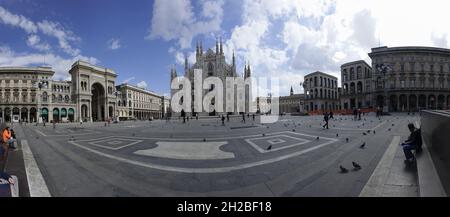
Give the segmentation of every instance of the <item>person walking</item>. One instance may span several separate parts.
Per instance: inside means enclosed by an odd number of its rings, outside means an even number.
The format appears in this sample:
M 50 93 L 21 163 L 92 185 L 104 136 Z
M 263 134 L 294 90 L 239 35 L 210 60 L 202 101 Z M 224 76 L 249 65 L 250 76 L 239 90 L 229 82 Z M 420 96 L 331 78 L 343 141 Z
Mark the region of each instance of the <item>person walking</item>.
M 325 124 L 323 126 L 324 130 L 325 128 L 326 126 L 326 129 L 329 129 L 328 125 L 329 119 L 328 113 L 324 113 L 324 118 Z
M 221 118 L 222 124 L 222 126 L 225 126 L 225 118 L 223 114 Z
M 252 114 L 252 118 L 254 122 L 255 120 L 255 114 Z

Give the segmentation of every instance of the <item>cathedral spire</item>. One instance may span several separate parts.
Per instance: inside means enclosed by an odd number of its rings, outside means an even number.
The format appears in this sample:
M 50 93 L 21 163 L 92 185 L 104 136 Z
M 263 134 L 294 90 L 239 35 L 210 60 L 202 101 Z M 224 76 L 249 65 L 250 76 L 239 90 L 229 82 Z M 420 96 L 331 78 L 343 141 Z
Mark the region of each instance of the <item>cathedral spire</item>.
M 220 37 L 220 54 L 223 54 L 223 50 L 222 37 Z
M 219 47 L 218 40 L 216 37 L 216 55 L 219 54 Z
M 200 55 L 199 54 L 199 43 L 197 40 L 196 47 L 196 56 Z
M 201 40 L 200 43 L 200 55 L 203 55 L 202 42 Z
M 188 62 L 188 58 L 186 54 L 185 57 L 185 74 L 187 74 L 189 67 Z
M 290 91 L 290 95 L 291 97 L 294 93 L 292 85 Z
M 232 66 L 235 67 L 235 53 L 233 49 L 232 60 Z

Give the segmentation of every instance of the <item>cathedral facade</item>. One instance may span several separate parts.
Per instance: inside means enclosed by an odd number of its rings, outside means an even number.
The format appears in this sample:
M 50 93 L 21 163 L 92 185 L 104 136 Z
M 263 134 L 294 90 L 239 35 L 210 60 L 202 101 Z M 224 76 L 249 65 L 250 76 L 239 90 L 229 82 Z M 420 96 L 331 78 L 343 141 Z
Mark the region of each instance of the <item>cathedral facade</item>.
M 191 83 L 191 112 L 186 112 L 190 115 L 195 115 L 198 113 L 200 115 L 218 115 L 227 113 L 231 114 L 235 114 L 243 112 L 247 113 L 251 112 L 250 106 L 251 98 L 251 84 L 249 83 L 244 86 L 242 91 L 239 90 L 236 85 L 231 86 L 227 84 L 226 80 L 232 78 L 232 79 L 241 78 L 244 80 L 251 77 L 251 71 L 250 66 L 245 65 L 243 76 L 237 73 L 235 56 L 233 51 L 232 64 L 226 63 L 222 42 L 220 39 L 220 42 L 216 41 L 215 52 L 212 48 L 208 48 L 204 53 L 202 43 L 197 43 L 196 50 L 196 59 L 194 65 L 189 65 L 187 58 L 185 56 L 184 71 L 184 78 L 188 78 Z M 206 112 L 204 107 L 199 113 L 194 108 L 195 99 L 194 80 L 194 74 L 197 69 L 201 69 L 202 73 L 201 81 L 202 87 L 206 79 L 212 77 L 219 78 L 223 85 L 222 90 L 222 98 L 218 99 L 213 98 L 211 101 L 209 111 L 211 112 Z M 202 88 L 202 100 L 205 96 L 205 95 L 212 91 L 215 91 L 217 87 L 213 84 L 210 84 L 209 89 Z M 214 106 L 219 100 L 222 100 L 223 104 L 223 111 L 216 111 Z M 172 67 L 171 72 L 171 82 L 178 77 L 176 69 Z M 244 99 L 244 107 L 240 107 L 239 111 L 237 103 L 238 99 Z M 171 97 L 179 90 L 171 89 Z M 227 104 L 233 108 L 233 112 L 229 112 L 230 108 L 229 106 L 227 110 Z M 183 97 L 179 103 L 181 104 L 183 100 Z M 231 87 L 234 90 L 230 90 Z M 231 105 L 228 103 L 234 103 Z

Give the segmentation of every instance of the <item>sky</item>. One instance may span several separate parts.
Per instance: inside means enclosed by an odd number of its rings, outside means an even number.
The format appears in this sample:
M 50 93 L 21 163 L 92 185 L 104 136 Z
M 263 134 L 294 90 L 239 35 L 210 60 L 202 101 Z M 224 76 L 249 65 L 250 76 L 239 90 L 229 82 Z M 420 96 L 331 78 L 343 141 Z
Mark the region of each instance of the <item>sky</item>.
M 250 63 L 253 77 L 278 77 L 280 81 L 280 95 L 288 95 L 292 85 L 295 93 L 303 93 L 300 83 L 306 74 L 317 71 L 328 73 L 340 78 L 340 67 L 343 63 L 363 59 L 370 63 L 369 53 L 371 48 L 381 46 L 431 46 L 449 48 L 450 44 L 449 8 L 450 2 L 446 0 L 306 0 L 158 0 L 152 1 L 136 0 L 130 1 L 106 0 L 0 0 L 0 66 L 35 66 L 48 65 L 54 67 L 56 80 L 70 80 L 68 72 L 72 64 L 79 59 L 88 61 L 96 65 L 113 69 L 118 74 L 117 83 L 127 82 L 166 95 L 170 92 L 170 68 L 175 64 L 179 75 L 183 73 L 184 56 L 188 57 L 190 65 L 194 63 L 196 42 L 202 41 L 204 48 L 214 48 L 216 39 L 222 37 L 227 62 L 231 62 L 232 52 L 235 51 L 238 72 L 242 74 L 245 62 Z

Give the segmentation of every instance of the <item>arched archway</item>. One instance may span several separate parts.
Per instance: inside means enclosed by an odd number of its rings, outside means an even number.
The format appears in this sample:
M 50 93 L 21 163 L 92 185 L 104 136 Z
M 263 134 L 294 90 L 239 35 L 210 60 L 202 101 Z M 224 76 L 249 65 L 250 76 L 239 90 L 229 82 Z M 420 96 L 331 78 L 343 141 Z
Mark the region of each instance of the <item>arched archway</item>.
M 113 113 L 113 106 L 109 106 L 109 117 L 113 117 L 114 116 Z
M 437 109 L 441 110 L 444 109 L 445 100 L 445 96 L 443 95 L 439 95 L 437 101 Z
M 83 104 L 81 107 L 81 120 L 86 121 L 88 118 L 88 109 L 87 105 Z
M 393 112 L 397 111 L 397 96 L 395 95 L 391 95 L 389 98 L 390 105 L 389 106 L 389 111 L 395 111 Z
M 407 102 L 407 96 L 403 94 L 401 96 L 400 94 L 399 100 L 400 110 L 403 111 L 407 110 L 408 107 Z
M 433 95 L 429 95 L 428 100 L 428 109 L 436 109 L 436 97 Z
M 54 108 L 53 111 L 53 122 L 59 122 L 60 120 L 60 113 L 58 108 Z
M 9 108 L 5 108 L 4 121 L 6 122 L 10 122 L 11 120 L 11 109 Z
M 410 95 L 409 98 L 409 110 L 412 111 L 416 111 L 417 109 L 417 96 L 415 95 Z
M 13 121 L 18 122 L 19 120 L 20 113 L 20 109 L 16 107 L 14 109 L 13 107 L 12 114 Z
M 31 123 L 32 122 L 36 122 L 37 120 L 37 112 L 36 108 L 32 107 L 31 109 L 30 107 L 30 118 L 29 122 Z
M 69 108 L 68 111 L 68 118 L 70 122 L 73 122 L 74 120 L 74 115 L 75 113 L 73 108 Z
M 28 109 L 26 108 L 22 108 L 20 113 L 22 123 L 23 122 L 27 122 L 28 120 Z
M 47 108 L 43 108 L 41 109 L 41 113 L 42 121 L 44 122 L 48 122 L 48 110 Z
M 92 106 L 91 110 L 92 118 L 93 121 L 104 121 L 105 119 L 105 98 L 106 94 L 105 93 L 105 88 L 99 83 L 94 83 L 91 88 L 92 96 Z
M 418 100 L 419 104 L 419 109 L 426 109 L 427 106 L 426 97 L 425 95 L 419 95 L 419 102 Z
M 67 109 L 63 108 L 62 108 L 60 112 L 61 113 L 60 118 L 61 116 L 61 120 L 66 121 L 67 121 Z

